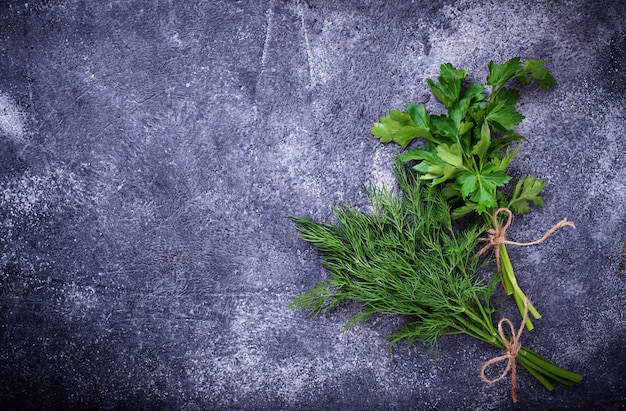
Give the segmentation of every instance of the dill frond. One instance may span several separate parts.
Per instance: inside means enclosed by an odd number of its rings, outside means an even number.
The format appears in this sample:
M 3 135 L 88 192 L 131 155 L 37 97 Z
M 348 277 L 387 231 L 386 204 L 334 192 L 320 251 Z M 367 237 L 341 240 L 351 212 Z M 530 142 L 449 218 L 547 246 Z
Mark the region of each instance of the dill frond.
M 389 338 L 389 348 L 403 340 L 409 342 L 422 341 L 436 354 L 437 342 L 443 335 L 466 334 L 501 349 L 505 349 L 505 342 L 493 325 L 492 316 L 495 310 L 491 300 L 497 280 L 485 281 L 478 273 L 481 266 L 474 256 L 479 237 L 485 227 L 468 226 L 460 230 L 454 229 L 449 205 L 439 186 L 428 185 L 413 177 L 402 163 L 397 162 L 394 168 L 399 193 L 370 185 L 365 188 L 372 206 L 372 212 L 365 212 L 344 204 L 334 207 L 337 219 L 335 224 L 321 223 L 304 218 L 292 217 L 301 238 L 319 250 L 321 259 L 329 277 L 318 282 L 314 287 L 295 298 L 289 307 L 313 316 L 326 312 L 344 301 L 355 301 L 363 307 L 347 321 L 344 330 L 362 324 L 374 313 L 405 316 L 406 320 Z M 561 368 L 522 345 L 516 360 L 549 390 L 553 389 L 552 381 L 558 381 L 570 386 L 583 378 L 579 375 Z

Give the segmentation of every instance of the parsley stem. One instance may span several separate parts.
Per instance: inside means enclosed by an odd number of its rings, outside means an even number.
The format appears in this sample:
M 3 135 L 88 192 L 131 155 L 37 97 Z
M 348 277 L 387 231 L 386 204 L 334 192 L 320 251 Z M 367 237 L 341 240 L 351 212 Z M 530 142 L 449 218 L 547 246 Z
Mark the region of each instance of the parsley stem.
M 521 358 L 529 360 L 528 362 L 542 367 L 543 370 L 557 380 L 562 379 L 560 382 L 567 384 L 567 382 L 579 382 L 583 379 L 580 374 L 569 371 L 557 366 L 551 361 L 526 347 L 522 347 L 520 354 Z
M 455 319 L 458 323 L 453 326 L 453 327 L 461 332 L 479 340 L 492 344 L 496 341 L 494 338 L 489 336 L 475 326 L 467 323 L 466 319 L 462 318 L 462 315 L 458 315 Z
M 513 294 L 520 313 L 524 313 L 524 302 L 527 297 L 519 286 L 516 279 L 513 269 L 505 244 L 500 244 L 500 252 L 501 274 L 504 281 L 507 294 L 509 295 Z M 529 305 L 529 311 L 536 320 L 542 317 L 531 302 Z M 534 327 L 529 316 L 526 322 L 526 326 L 529 331 L 533 329 Z

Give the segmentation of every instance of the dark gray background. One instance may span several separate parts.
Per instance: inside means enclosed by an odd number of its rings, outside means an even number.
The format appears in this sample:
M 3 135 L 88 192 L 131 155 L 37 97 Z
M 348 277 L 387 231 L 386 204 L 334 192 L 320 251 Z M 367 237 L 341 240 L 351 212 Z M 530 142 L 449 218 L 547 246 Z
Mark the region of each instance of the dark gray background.
M 360 329 L 341 335 L 343 324 L 356 307 L 344 306 L 321 318 L 308 319 L 285 308 L 291 299 L 325 275 L 312 248 L 298 239 L 288 214 L 331 220 L 331 206 L 343 201 L 365 207 L 361 182 L 393 183 L 389 167 L 396 147 L 380 145 L 368 132 L 379 116 L 410 101 L 424 101 L 433 112 L 441 110 L 427 90 L 426 79 L 435 77 L 444 61 L 470 70 L 471 81 L 484 80 L 489 59 L 501 63 L 513 56 L 546 60 L 559 85 L 546 93 L 533 86 L 523 91 L 519 109 L 527 118 L 518 129 L 526 138 L 512 167 L 513 176 L 536 175 L 549 181 L 544 206 L 516 220 L 508 234 L 517 241 L 533 240 L 564 216 L 576 222 L 577 230 L 562 229 L 541 246 L 510 249 L 519 280 L 545 317 L 523 336 L 524 343 L 563 366 L 585 375 L 580 385 L 548 392 L 522 369 L 519 380 L 520 409 L 617 409 L 626 407 L 626 284 L 617 273 L 626 236 L 626 56 L 625 1 L 226 1 L 142 1 L 23 0 L 0 3 L 0 402 L 3 408 L 246 409 L 508 409 L 511 405 L 509 380 L 490 386 L 478 377 L 482 362 L 499 354 L 496 349 L 463 336 L 443 338 L 435 361 L 418 346 L 398 345 L 388 358 L 384 338 L 401 320 L 377 317 Z M 502 313 L 519 322 L 512 300 L 504 300 Z

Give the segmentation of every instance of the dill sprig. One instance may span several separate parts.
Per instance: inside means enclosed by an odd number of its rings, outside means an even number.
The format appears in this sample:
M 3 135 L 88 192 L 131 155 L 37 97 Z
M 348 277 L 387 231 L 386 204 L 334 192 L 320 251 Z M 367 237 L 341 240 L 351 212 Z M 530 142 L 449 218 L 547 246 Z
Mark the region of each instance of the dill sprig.
M 452 334 L 466 334 L 504 350 L 504 342 L 493 324 L 492 314 L 496 311 L 491 301 L 494 290 L 495 281 L 488 283 L 479 275 L 480 263 L 473 257 L 478 240 L 485 227 L 470 226 L 458 231 L 453 228 L 448 202 L 438 186 L 427 185 L 414 178 L 402 163 L 396 163 L 394 170 L 400 193 L 396 194 L 390 189 L 367 186 L 366 190 L 372 205 L 372 212 L 364 212 L 348 205 L 340 205 L 334 209 L 337 216 L 337 224 L 320 223 L 304 218 L 291 217 L 297 224 L 300 238 L 310 243 L 321 252 L 321 259 L 329 277 L 295 298 L 289 307 L 315 315 L 326 312 L 344 301 L 356 301 L 364 307 L 348 320 L 345 329 L 362 323 L 374 313 L 406 316 L 406 322 L 390 336 L 390 347 L 402 340 L 423 342 L 434 350 L 440 337 Z M 570 385 L 581 380 L 581 376 L 561 368 L 522 345 L 516 360 L 551 391 L 555 380 Z

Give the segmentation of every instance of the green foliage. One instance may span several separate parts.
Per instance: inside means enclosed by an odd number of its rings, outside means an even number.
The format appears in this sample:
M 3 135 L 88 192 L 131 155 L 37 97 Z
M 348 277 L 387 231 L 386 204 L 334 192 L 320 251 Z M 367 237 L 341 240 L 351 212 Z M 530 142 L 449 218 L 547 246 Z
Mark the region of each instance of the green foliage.
M 404 339 L 422 341 L 434 347 L 439 337 L 452 333 L 466 332 L 491 338 L 490 329 L 472 319 L 481 317 L 481 311 L 491 313 L 492 309 L 489 299 L 493 290 L 493 284 L 486 284 L 476 275 L 479 262 L 473 256 L 479 235 L 484 227 L 466 229 L 460 232 L 453 230 L 449 207 L 439 188 L 411 181 L 410 175 L 401 163 L 395 169 L 401 196 L 394 195 L 389 189 L 367 188 L 374 212 L 368 213 L 343 205 L 336 208 L 337 220 L 336 226 L 300 218 L 293 218 L 300 232 L 299 236 L 322 252 L 322 261 L 330 277 L 295 299 L 291 306 L 312 315 L 328 310 L 344 300 L 361 302 L 364 308 L 350 319 L 346 328 L 362 323 L 373 313 L 407 316 L 408 320 L 390 339 L 392 344 Z
M 480 264 L 475 255 L 475 248 L 486 226 L 467 226 L 461 231 L 453 229 L 452 220 L 474 212 L 483 215 L 485 224 L 498 225 L 493 219 L 495 208 L 504 206 L 516 213 L 530 212 L 530 204 L 543 205 L 540 195 L 546 183 L 534 176 L 519 180 L 508 200 L 502 189 L 511 179 L 506 170 L 518 152 L 518 141 L 524 138 L 513 130 L 525 118 L 515 109 L 520 91 L 504 86 L 516 79 L 524 86 L 535 80 L 543 90 L 554 84 L 554 79 L 545 67 L 544 60 L 527 60 L 523 64 L 518 56 L 500 65 L 490 62 L 486 83 L 491 89 L 488 97 L 482 83 L 462 84 L 469 71 L 455 68 L 449 63 L 443 64 L 437 82 L 428 79 L 428 87 L 447 110 L 446 115 L 429 115 L 424 104 L 407 103 L 405 111 L 392 110 L 371 128 L 371 133 L 383 143 L 394 142 L 405 148 L 417 137 L 425 138 L 424 144 L 401 154 L 394 170 L 400 192 L 368 186 L 367 190 L 373 212 L 364 212 L 346 205 L 336 206 L 337 223 L 331 224 L 294 217 L 300 237 L 318 249 L 329 277 L 294 299 L 290 307 L 314 316 L 327 311 L 345 301 L 360 302 L 361 308 L 346 323 L 344 330 L 361 325 L 373 314 L 402 315 L 407 321 L 390 336 L 390 347 L 400 341 L 422 341 L 434 350 L 442 335 L 465 334 L 491 344 L 501 350 L 505 348 L 505 342 L 493 325 L 491 297 L 500 278 L 494 276 L 488 284 L 478 274 Z M 522 345 L 516 360 L 550 391 L 555 381 L 570 385 L 581 381 L 581 376 L 559 367 Z M 517 283 L 505 245 L 499 244 L 501 275 L 507 294 L 512 294 L 523 313 L 526 297 Z M 529 302 L 528 312 L 537 319 L 540 315 Z M 416 175 L 402 163 L 411 162 Z M 532 329 L 532 321 L 527 316 L 526 327 Z
M 489 73 L 485 83 L 492 88 L 488 99 L 483 84 L 473 83 L 464 88 L 462 83 L 469 71 L 455 68 L 449 63 L 441 65 L 438 81 L 428 80 L 429 87 L 435 96 L 447 108 L 447 115 L 429 115 L 423 104 L 408 103 L 405 111 L 393 110 L 372 127 L 372 134 L 384 143 L 395 142 L 405 148 L 417 137 L 422 137 L 427 141 L 423 148 L 415 148 L 399 156 L 403 162 L 415 162 L 414 168 L 423 180 L 434 186 L 444 184 L 446 196 L 454 206 L 451 214 L 455 217 L 461 217 L 473 211 L 486 216 L 486 220 L 496 207 L 509 206 L 516 214 L 530 211 L 529 203 L 542 204 L 539 194 L 546 184 L 533 177 L 521 180 L 518 186 L 521 191 L 508 201 L 501 190 L 511 179 L 505 170 L 517 153 L 517 141 L 524 139 L 513 130 L 525 118 L 515 107 L 519 97 L 519 90 L 504 87 L 513 80 L 518 80 L 520 84 L 526 85 L 535 80 L 543 90 L 555 84 L 555 80 L 546 68 L 544 60 L 527 60 L 522 64 L 520 57 L 515 57 L 502 64 L 489 63 Z
M 421 112 L 426 113 L 423 104 L 419 107 L 412 103 L 407 104 L 407 112 L 403 112 L 399 110 L 390 110 L 388 116 L 381 117 L 379 123 L 375 123 L 370 132 L 383 143 L 387 143 L 392 141 L 400 145 L 405 148 L 417 135 L 428 139 L 432 139 L 429 125 L 419 122 L 423 119 L 420 116 Z M 429 121 L 427 117 L 425 121 Z
M 543 199 L 537 195 L 544 189 L 546 183 L 539 179 L 534 177 L 527 177 L 527 178 L 519 180 L 515 187 L 514 191 L 508 205 L 508 208 L 515 213 L 528 213 L 530 209 L 529 201 L 536 205 L 543 205 Z
M 449 62 L 440 66 L 440 70 L 441 74 L 438 79 L 438 82 L 436 83 L 429 79 L 428 83 L 431 90 L 438 100 L 448 108 L 451 108 L 454 103 L 458 101 L 461 89 L 461 81 L 467 76 L 468 71 L 454 68 Z

